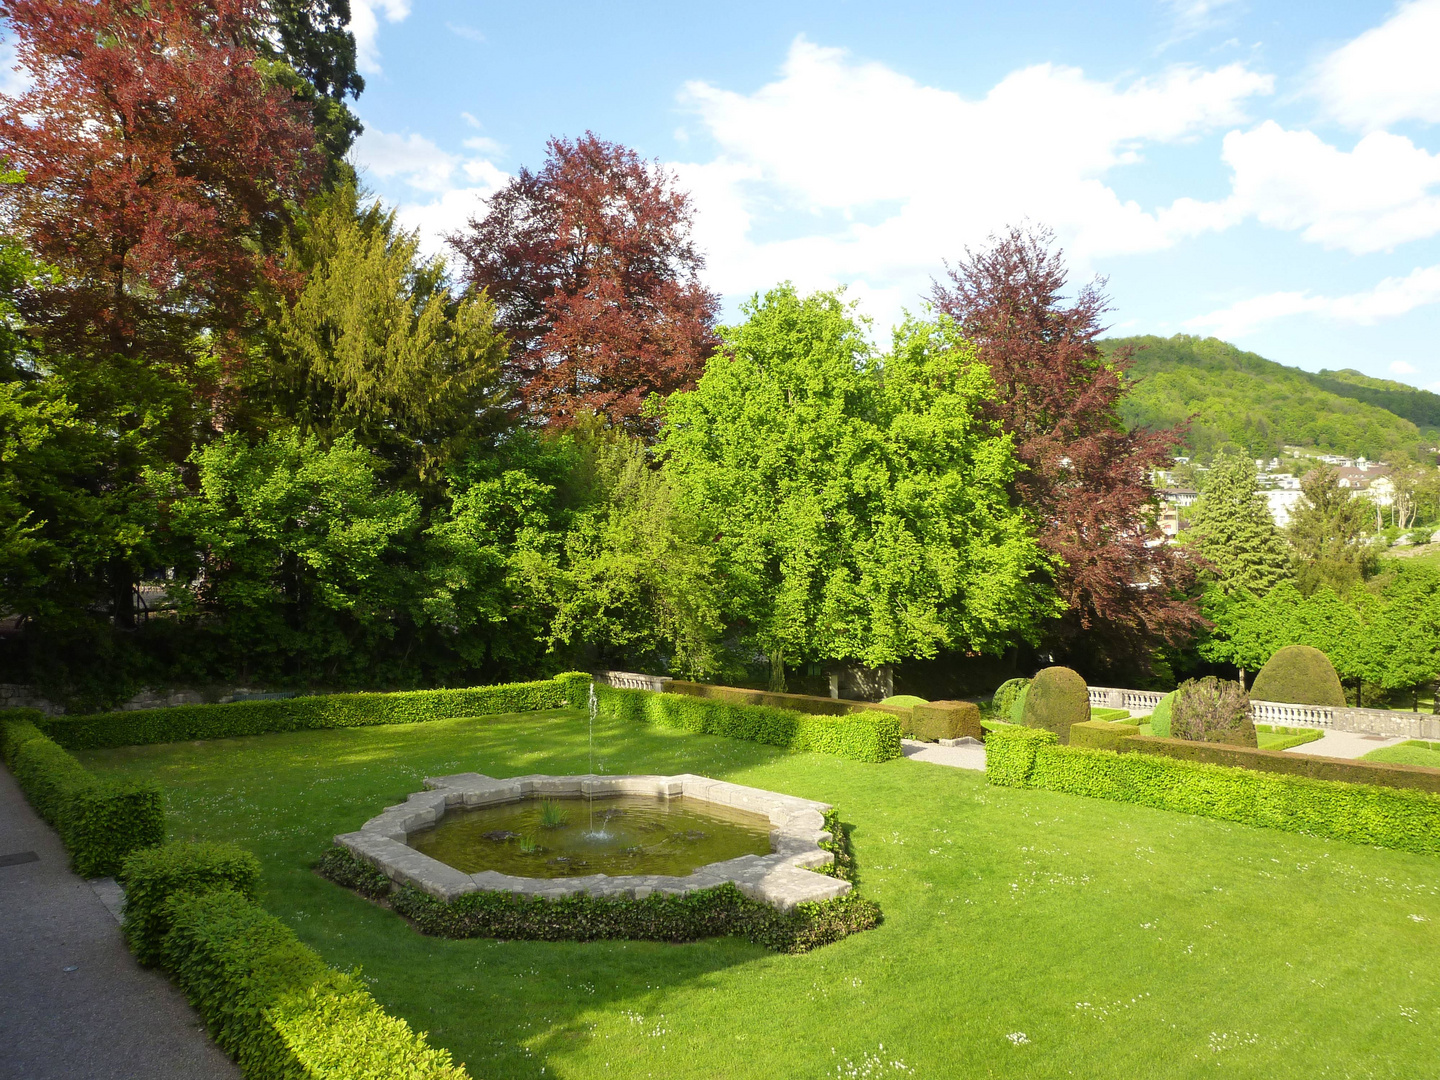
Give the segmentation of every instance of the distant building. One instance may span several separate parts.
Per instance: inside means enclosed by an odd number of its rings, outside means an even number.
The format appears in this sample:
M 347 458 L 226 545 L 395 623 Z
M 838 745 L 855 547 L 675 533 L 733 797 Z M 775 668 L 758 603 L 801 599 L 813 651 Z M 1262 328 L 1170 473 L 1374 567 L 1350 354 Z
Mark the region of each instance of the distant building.
M 1281 488 L 1268 490 L 1264 493 L 1272 518 L 1277 526 L 1282 528 L 1286 526 L 1290 518 L 1291 511 L 1295 505 L 1303 496 L 1297 485 L 1294 489 Z
M 1161 502 L 1160 513 L 1158 523 L 1161 530 L 1165 535 L 1172 538 L 1176 536 L 1180 530 L 1182 522 L 1181 511 L 1193 506 L 1200 496 L 1197 490 L 1188 488 L 1166 488 L 1157 492 Z

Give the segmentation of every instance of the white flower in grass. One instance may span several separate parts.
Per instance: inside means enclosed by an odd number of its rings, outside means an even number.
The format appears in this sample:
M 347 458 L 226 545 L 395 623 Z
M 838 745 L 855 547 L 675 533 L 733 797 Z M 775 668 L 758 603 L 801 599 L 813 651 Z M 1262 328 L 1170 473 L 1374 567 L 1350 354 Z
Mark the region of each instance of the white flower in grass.
M 1014 1045 L 1018 1046 L 1028 1044 L 1030 1041 L 1027 1035 L 1022 1032 L 1012 1032 L 1005 1037 Z

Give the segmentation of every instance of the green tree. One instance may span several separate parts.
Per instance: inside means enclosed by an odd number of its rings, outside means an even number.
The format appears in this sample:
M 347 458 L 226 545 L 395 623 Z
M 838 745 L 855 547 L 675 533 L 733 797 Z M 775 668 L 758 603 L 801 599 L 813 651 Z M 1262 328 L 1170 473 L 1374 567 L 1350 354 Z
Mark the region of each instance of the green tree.
M 694 391 L 671 396 L 659 447 L 688 511 L 711 531 L 724 584 L 726 622 L 771 658 L 772 686 L 783 687 L 785 663 L 851 659 L 873 666 L 936 653 L 941 647 L 996 652 L 1060 610 L 1052 593 L 1032 582 L 1046 564 L 1022 510 L 1012 504 L 1008 488 L 1016 470 L 1011 439 L 980 418 L 980 406 L 993 387 L 987 371 L 948 320 L 908 321 L 896 331 L 891 353 L 877 359 L 850 308 L 833 292 L 801 297 L 787 284 L 745 304 L 746 321 L 723 331 L 724 346 Z
M 680 505 L 672 476 L 655 468 L 641 440 L 614 429 L 578 439 L 581 451 L 570 494 L 577 504 L 568 517 L 561 542 L 546 549 L 528 546 L 517 552 L 516 569 L 548 616 L 549 646 L 594 646 L 612 657 L 663 656 L 672 670 L 691 675 L 712 675 L 719 667 L 718 641 L 723 630 L 715 568 L 715 554 L 703 525 Z
M 1302 592 L 1309 594 L 1323 584 L 1342 594 L 1372 575 L 1377 567 L 1376 555 L 1365 541 L 1369 518 L 1368 504 L 1340 486 L 1337 472 L 1332 466 L 1322 465 L 1303 477 L 1301 483 L 1302 497 L 1292 510 L 1287 531 L 1296 556 L 1296 578 Z
M 393 638 L 410 594 L 405 554 L 420 518 L 414 495 L 385 490 L 376 475 L 381 462 L 346 435 L 327 448 L 315 437 L 286 430 L 253 445 L 237 434 L 212 443 L 195 454 L 200 491 L 178 501 L 173 515 L 176 532 L 191 539 L 199 553 L 201 574 L 176 588 L 183 613 L 217 629 L 238 675 L 371 684 L 391 673 L 374 664 L 380 645 Z
M 1290 557 L 1283 539 L 1259 490 L 1254 461 L 1236 452 L 1217 456 L 1207 476 L 1204 493 L 1193 510 L 1189 540 L 1213 566 L 1224 590 L 1243 589 L 1255 595 L 1264 595 L 1278 583 L 1291 579 Z
M 437 484 L 445 467 L 474 442 L 509 423 L 498 378 L 507 346 L 494 325 L 494 307 L 483 293 L 460 299 L 450 291 L 443 261 L 420 259 L 417 234 L 404 232 L 378 202 L 362 206 L 354 187 L 343 187 L 315 201 L 293 231 L 283 256 L 286 269 L 305 277 L 293 298 L 278 289 L 268 292 L 267 357 L 250 369 L 238 408 L 251 425 L 296 423 L 302 438 L 315 435 L 328 445 L 345 433 L 420 481 Z

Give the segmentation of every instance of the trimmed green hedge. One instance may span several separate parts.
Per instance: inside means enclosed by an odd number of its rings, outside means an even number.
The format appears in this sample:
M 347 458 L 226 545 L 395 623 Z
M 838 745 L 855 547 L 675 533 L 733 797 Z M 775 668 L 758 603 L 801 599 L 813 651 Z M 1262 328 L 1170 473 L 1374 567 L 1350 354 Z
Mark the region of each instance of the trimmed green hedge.
M 1170 737 L 1171 712 L 1176 699 L 1176 691 L 1171 691 L 1158 701 L 1148 719 L 1152 730 L 1152 734 L 1158 737 Z
M 969 737 L 978 739 L 982 737 L 980 709 L 974 702 L 959 700 L 943 700 L 913 706 L 910 727 L 915 738 L 928 741 Z
M 1138 724 L 1139 720 L 1131 717 L 1128 710 L 1115 708 L 1101 707 L 1091 707 L 1090 712 L 1090 720 L 1107 722 L 1118 721 Z
M 778 952 L 803 953 L 879 925 L 883 918 L 879 906 L 854 891 L 833 900 L 803 903 L 786 912 L 745 896 L 731 883 L 682 895 L 654 893 L 642 899 L 578 895 L 557 899 L 488 891 L 467 894 L 447 903 L 408 886 L 397 888 L 370 863 L 338 845 L 324 852 L 316 868 L 321 875 L 372 899 L 388 898 L 389 905 L 427 935 L 454 938 L 493 937 L 505 940 L 587 941 L 617 939 L 683 942 L 718 936 L 741 936 Z M 820 871 L 853 883 L 856 869 L 848 831 L 833 808 L 825 816 L 825 826 L 834 839 L 819 845 L 834 855 L 834 863 Z
M 1335 668 L 1324 652 L 1307 645 L 1288 645 L 1277 650 L 1261 668 L 1250 689 L 1250 698 L 1257 700 L 1303 704 L 1319 706 L 1346 707 L 1346 697 Z
M 1093 720 L 1083 723 L 1072 725 L 1070 729 L 1070 745 L 1106 749 L 1118 749 L 1138 734 L 1138 726 L 1122 722 L 1113 722 L 1105 720 Z
M 200 843 L 168 844 L 137 851 L 126 859 L 117 878 L 125 890 L 126 900 L 122 928 L 132 950 L 141 963 L 151 965 L 161 961 L 164 940 L 170 929 L 168 900 L 179 892 L 206 893 L 229 889 L 252 901 L 256 899 L 261 870 L 258 858 L 250 852 L 227 843 Z
M 399 724 L 586 705 L 590 676 L 584 673 L 564 673 L 553 678 L 534 682 L 461 689 L 328 695 L 116 712 L 86 716 L 45 718 L 39 726 L 59 744 L 70 749 L 93 749 L 168 742 L 212 739 L 302 730 Z
M 1005 681 L 997 688 L 992 698 L 992 706 L 994 714 L 999 717 L 1008 717 L 1021 693 L 1030 682 L 1029 678 L 1016 678 Z
M 996 726 L 987 742 L 987 782 L 999 785 L 1036 788 L 1138 804 L 1252 825 L 1428 854 L 1440 854 L 1440 794 L 1374 784 L 1354 784 L 1129 752 L 1120 753 L 1077 746 L 1059 746 L 1053 732 Z M 1204 751 L 1259 754 L 1270 752 L 1194 743 Z M 1128 745 L 1177 741 L 1134 736 Z
M 78 875 L 96 877 L 115 873 L 130 852 L 161 843 L 164 837 L 164 810 L 160 788 L 152 782 L 117 782 L 96 777 L 40 729 L 34 721 L 46 719 L 36 710 L 19 710 L 0 715 L 0 755 L 38 814 L 56 828 Z
M 868 762 L 880 762 L 901 756 L 899 720 L 892 714 L 871 710 L 839 716 L 812 715 L 774 707 L 733 704 L 718 699 L 611 687 L 596 683 L 599 710 L 607 716 L 628 721 L 753 741 L 795 750 L 812 751 Z
M 161 962 L 200 1014 L 218 1045 L 235 1059 L 249 1080 L 469 1080 L 466 1071 L 452 1062 L 448 1052 L 431 1047 L 402 1020 L 386 1015 L 355 976 L 332 970 L 285 925 L 250 899 L 258 883 L 258 861 L 248 852 L 229 844 L 175 844 L 131 855 L 122 871 L 127 891 L 125 932 L 144 960 Z
M 355 976 L 334 971 L 286 925 L 237 892 L 224 890 L 205 894 L 178 893 L 168 903 L 171 928 L 164 940 L 164 964 L 206 1023 L 215 1042 L 236 1060 L 247 1080 L 390 1080 L 462 1080 L 468 1075 L 445 1050 L 429 1047 L 423 1034 L 415 1034 L 403 1020 L 386 1015 Z

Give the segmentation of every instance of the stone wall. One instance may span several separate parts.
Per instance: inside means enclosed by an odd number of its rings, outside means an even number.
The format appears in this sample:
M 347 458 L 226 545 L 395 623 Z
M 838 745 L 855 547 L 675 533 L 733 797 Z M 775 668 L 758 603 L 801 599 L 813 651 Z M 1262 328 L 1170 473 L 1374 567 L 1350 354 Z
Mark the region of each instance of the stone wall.
M 180 689 L 167 691 L 145 690 L 110 711 L 130 711 L 186 705 L 293 697 L 293 692 L 265 692 L 243 687 L 225 689 L 217 696 L 212 692 L 208 694 L 189 689 Z M 0 708 L 26 708 L 37 709 L 48 715 L 65 715 L 65 707 L 42 696 L 33 688 L 16 684 L 0 684 Z

